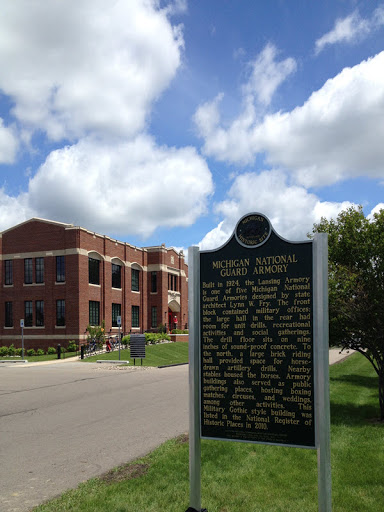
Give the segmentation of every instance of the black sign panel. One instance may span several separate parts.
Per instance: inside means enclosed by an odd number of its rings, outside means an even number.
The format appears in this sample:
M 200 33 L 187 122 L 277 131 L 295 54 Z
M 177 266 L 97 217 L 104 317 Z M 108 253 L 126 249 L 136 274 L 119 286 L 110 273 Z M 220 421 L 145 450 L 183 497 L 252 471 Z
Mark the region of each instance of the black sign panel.
M 130 357 L 133 358 L 145 358 L 145 335 L 143 334 L 131 334 L 130 337 Z
M 252 213 L 240 220 L 233 236 L 226 245 L 218 250 L 200 253 L 200 286 L 201 342 L 200 361 L 201 437 L 309 447 L 315 447 L 315 427 L 313 345 L 313 295 L 312 242 L 290 242 L 278 237 L 264 216 Z

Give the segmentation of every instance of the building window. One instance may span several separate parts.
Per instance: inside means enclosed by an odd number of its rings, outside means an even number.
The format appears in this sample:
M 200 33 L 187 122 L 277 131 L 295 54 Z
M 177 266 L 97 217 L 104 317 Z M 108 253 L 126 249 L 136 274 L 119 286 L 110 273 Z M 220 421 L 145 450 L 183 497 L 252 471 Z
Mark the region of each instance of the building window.
M 118 327 L 117 318 L 119 315 L 121 318 L 121 304 L 113 303 L 112 304 L 112 327 Z
M 139 326 L 139 306 L 132 306 L 132 328 L 138 328 Z
M 65 300 L 61 299 L 60 299 L 56 301 L 56 325 L 59 326 L 64 326 L 66 325 L 65 312 Z
M 11 302 L 5 302 L 5 327 L 13 327 L 13 303 Z
M 24 259 L 24 283 L 27 284 L 32 284 L 33 280 L 33 263 L 32 258 L 28 258 Z
M 115 288 L 121 288 L 121 266 L 112 263 L 112 287 Z
M 89 301 L 89 324 L 95 326 L 101 325 L 100 324 L 100 302 L 96 301 Z
M 99 264 L 100 264 L 99 260 L 89 257 L 89 283 L 91 284 L 95 284 L 99 285 L 100 284 L 99 271 Z
M 157 272 L 151 272 L 151 292 L 153 293 L 157 292 Z
M 168 289 L 173 291 L 177 291 L 177 275 L 172 274 L 168 274 Z
M 66 256 L 62 255 L 60 256 L 56 256 L 56 282 L 65 282 L 66 277 L 65 276 L 65 257 Z
M 35 305 L 36 321 L 36 326 L 44 326 L 44 301 L 38 300 L 40 301 L 36 301 Z
M 5 285 L 12 285 L 13 283 L 13 261 L 11 260 L 5 260 L 5 281 Z
M 139 279 L 140 271 L 136 269 L 132 269 L 132 274 L 131 272 L 132 280 L 132 285 L 131 290 L 134 291 L 139 291 Z
M 151 311 L 151 327 L 153 328 L 157 328 L 157 308 L 156 306 L 152 306 Z
M 42 257 L 38 257 L 35 261 L 35 282 L 38 283 L 44 283 L 44 258 Z
M 31 327 L 33 324 L 33 318 L 32 305 L 32 301 L 25 301 L 24 304 L 24 326 L 27 327 Z

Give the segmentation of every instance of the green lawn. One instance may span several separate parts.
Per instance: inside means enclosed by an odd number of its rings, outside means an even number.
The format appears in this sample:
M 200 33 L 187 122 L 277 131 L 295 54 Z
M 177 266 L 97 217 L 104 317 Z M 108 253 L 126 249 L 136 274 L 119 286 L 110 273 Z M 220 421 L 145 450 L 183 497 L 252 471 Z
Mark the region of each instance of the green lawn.
M 209 512 L 317 512 L 317 474 L 316 451 L 303 449 L 230 442 L 202 441 L 202 506 L 207 508 Z M 333 512 L 378 512 L 383 509 L 384 497 L 384 425 L 375 422 L 374 418 L 378 416 L 378 402 L 377 379 L 370 366 L 361 355 L 355 354 L 343 363 L 330 367 L 331 385 Z M 111 472 L 100 479 L 93 479 L 66 493 L 56 500 L 35 509 L 35 512 L 183 512 L 188 508 L 189 481 L 188 472 L 188 444 L 182 437 L 166 443 L 146 457 Z
M 143 366 L 152 366 L 156 367 L 164 365 L 179 364 L 188 362 L 188 343 L 182 342 L 176 342 L 172 343 L 165 343 L 154 345 L 146 345 L 146 356 L 142 361 Z M 119 360 L 119 350 L 114 350 L 113 352 L 97 355 L 84 359 L 84 362 L 94 362 L 98 360 Z M 120 360 L 129 360 L 129 365 L 133 367 L 134 361 L 132 357 L 131 359 L 129 350 L 125 350 L 121 349 L 120 354 Z M 141 365 L 141 359 L 136 359 L 136 366 Z
M 37 362 L 55 360 L 57 359 L 57 354 L 49 354 L 51 355 L 46 354 L 41 356 L 28 356 L 25 352 L 24 359 L 30 362 Z M 76 356 L 76 352 L 66 352 L 64 355 L 62 352 L 61 357 L 63 359 L 68 358 Z M 8 357 L 0 357 L 1 360 L 20 360 L 23 358 L 14 356 L 10 356 Z M 78 356 L 80 354 L 78 353 L 77 353 Z

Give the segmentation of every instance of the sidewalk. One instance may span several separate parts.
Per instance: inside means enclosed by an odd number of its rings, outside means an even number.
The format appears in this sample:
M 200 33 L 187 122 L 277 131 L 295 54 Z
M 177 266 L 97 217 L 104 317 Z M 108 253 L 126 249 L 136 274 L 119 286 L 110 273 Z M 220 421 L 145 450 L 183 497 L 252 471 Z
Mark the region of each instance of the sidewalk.
M 335 348 L 331 348 L 329 351 L 329 364 L 332 365 L 340 362 L 344 360 L 355 352 L 354 350 L 346 350 L 341 353 L 340 354 L 340 349 Z

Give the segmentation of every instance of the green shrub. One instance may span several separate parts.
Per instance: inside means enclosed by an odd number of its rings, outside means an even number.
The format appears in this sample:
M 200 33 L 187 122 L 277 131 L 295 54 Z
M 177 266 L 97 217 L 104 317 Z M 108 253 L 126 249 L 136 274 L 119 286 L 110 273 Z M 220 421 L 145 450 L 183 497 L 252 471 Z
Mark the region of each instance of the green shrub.
M 67 352 L 77 352 L 78 348 L 78 347 L 75 341 L 74 340 L 70 340 L 72 341 L 69 341 L 67 350 L 69 351 Z
M 130 343 L 130 335 L 126 335 L 125 337 L 124 335 L 121 341 L 122 345 L 124 345 L 126 348 Z
M 45 355 L 45 354 L 44 350 L 39 348 L 38 350 L 37 348 L 36 354 L 37 356 L 41 356 Z
M 15 351 L 15 356 L 19 356 L 19 358 L 22 354 L 22 348 L 16 348 Z
M 48 355 L 51 355 L 56 353 L 56 348 L 52 347 L 48 347 L 47 352 Z
M 173 334 L 188 334 L 188 329 L 174 329 L 170 332 Z
M 0 357 L 4 357 L 8 356 L 9 352 L 9 350 L 7 346 L 4 346 L 0 347 Z
M 15 349 L 14 344 L 11 344 L 9 348 L 8 349 L 8 355 L 10 356 L 14 356 L 15 354 Z
M 36 354 L 34 349 L 32 348 L 33 349 L 28 349 L 27 351 L 27 355 L 31 357 L 31 356 L 35 356 Z
M 170 340 L 170 336 L 166 334 L 160 333 L 145 333 L 146 344 L 155 344 L 159 343 L 164 340 Z
M 165 333 L 167 332 L 166 325 L 164 324 L 160 324 L 158 327 L 158 332 L 161 333 Z

